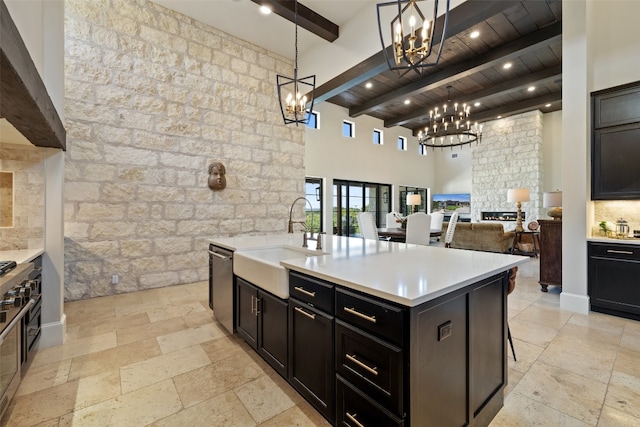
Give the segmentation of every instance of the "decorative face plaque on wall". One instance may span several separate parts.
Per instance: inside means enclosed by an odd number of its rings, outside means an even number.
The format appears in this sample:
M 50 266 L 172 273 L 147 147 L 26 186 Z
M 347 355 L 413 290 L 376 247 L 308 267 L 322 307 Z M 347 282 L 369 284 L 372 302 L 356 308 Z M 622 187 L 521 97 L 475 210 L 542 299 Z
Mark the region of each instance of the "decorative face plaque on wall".
M 208 180 L 208 184 L 209 188 L 215 191 L 223 190 L 226 186 L 226 169 L 224 165 L 220 162 L 214 162 L 209 165 L 208 170 L 209 176 Z

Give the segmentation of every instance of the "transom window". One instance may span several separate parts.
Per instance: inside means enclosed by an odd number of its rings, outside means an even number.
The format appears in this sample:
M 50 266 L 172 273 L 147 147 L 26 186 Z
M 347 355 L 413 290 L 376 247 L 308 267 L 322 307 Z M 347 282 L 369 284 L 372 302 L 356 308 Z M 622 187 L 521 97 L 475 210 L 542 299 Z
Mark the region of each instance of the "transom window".
M 342 129 L 342 133 L 344 137 L 353 138 L 355 137 L 355 123 L 345 120 L 344 119 Z
M 307 111 L 307 125 L 306 125 L 308 128 L 319 129 L 319 113 L 311 111 Z
M 381 130 L 375 129 L 373 131 L 373 140 L 374 144 L 381 145 L 383 145 L 383 133 Z
M 402 136 L 399 136 L 398 139 L 398 149 L 404 151 L 408 150 L 407 149 L 407 138 Z

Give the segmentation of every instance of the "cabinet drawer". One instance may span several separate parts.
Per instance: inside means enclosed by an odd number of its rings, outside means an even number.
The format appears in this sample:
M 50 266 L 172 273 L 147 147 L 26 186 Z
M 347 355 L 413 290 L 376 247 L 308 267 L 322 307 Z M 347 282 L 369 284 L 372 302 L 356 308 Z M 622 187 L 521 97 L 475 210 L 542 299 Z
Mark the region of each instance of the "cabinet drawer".
M 313 278 L 291 271 L 289 275 L 289 290 L 290 296 L 330 314 L 334 314 L 334 285 L 330 283 Z
M 336 426 L 362 427 L 399 427 L 404 426 L 403 420 L 396 417 L 391 414 L 378 404 L 372 401 L 338 375 L 336 385 L 336 399 L 337 403 L 336 416 Z
M 589 256 L 599 256 L 609 258 L 632 260 L 636 260 L 640 261 L 640 246 L 628 244 L 603 244 L 590 242 L 588 246 Z
M 401 349 L 391 345 L 375 337 L 353 328 L 341 321 L 336 319 L 335 329 L 336 339 L 336 372 L 353 384 L 373 399 L 398 416 L 403 415 L 403 354 Z
M 403 342 L 404 320 L 404 312 L 402 308 L 396 307 L 337 287 L 336 292 L 336 317 L 388 341 L 401 347 Z

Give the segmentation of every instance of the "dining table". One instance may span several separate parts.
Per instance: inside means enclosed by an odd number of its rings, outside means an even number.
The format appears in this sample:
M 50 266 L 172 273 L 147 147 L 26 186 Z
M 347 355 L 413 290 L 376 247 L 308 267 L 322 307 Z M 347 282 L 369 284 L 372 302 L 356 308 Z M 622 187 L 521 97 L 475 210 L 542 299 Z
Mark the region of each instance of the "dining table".
M 404 243 L 406 240 L 406 228 L 397 227 L 399 228 L 379 228 L 377 229 L 379 237 L 390 238 L 390 241 L 396 242 L 400 242 Z M 430 237 L 441 237 L 443 231 L 439 230 L 430 230 Z

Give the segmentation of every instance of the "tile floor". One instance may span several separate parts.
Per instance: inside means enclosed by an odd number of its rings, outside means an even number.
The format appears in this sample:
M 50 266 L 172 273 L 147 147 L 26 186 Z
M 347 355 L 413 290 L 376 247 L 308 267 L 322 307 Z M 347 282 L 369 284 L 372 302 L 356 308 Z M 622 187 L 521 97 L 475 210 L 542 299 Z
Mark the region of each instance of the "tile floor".
M 252 350 L 236 336 L 228 336 L 213 320 L 208 306 L 207 283 L 199 283 L 68 303 L 64 306 L 68 321 L 67 340 L 63 346 L 39 350 L 2 422 L 3 426 L 234 426 L 312 426 L 329 425 L 309 405 Z M 490 426 L 640 426 L 640 322 L 592 313 L 587 316 L 559 310 L 559 290 L 551 288 L 549 293 L 541 293 L 537 284 L 539 261 L 533 260 L 520 268 L 515 291 L 509 297 L 509 321 L 516 349 L 517 363 L 509 356 L 509 384 L 504 407 Z

